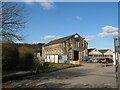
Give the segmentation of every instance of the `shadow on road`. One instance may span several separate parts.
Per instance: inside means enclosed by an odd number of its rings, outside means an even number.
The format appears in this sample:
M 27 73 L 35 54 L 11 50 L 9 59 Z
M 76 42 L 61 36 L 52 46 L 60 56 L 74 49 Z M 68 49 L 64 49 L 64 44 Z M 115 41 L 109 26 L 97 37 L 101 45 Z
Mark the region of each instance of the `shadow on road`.
M 85 69 L 81 68 L 83 69 L 77 69 L 79 70 L 75 69 L 77 70 L 73 69 L 62 70 L 50 73 L 45 73 L 40 75 L 40 74 L 33 78 L 28 78 L 33 80 L 42 79 L 50 79 L 48 78 L 53 79 L 71 79 L 77 77 L 78 77 L 82 76 L 80 77 L 88 75 L 92 72 L 94 72 L 94 70 L 92 69 Z
M 50 82 L 52 83 L 45 83 L 37 86 L 34 88 L 59 88 L 66 85 L 70 85 L 69 84 L 61 83 L 56 83 Z
M 67 86 L 67 87 L 76 88 L 94 88 L 92 87 L 96 88 L 100 88 L 104 87 L 111 88 L 111 84 L 112 85 L 113 85 L 112 87 L 115 87 L 114 84 L 115 75 L 113 69 L 115 67 L 101 67 L 101 64 L 86 64 L 85 66 L 79 67 L 70 68 L 66 69 L 53 72 L 49 73 L 40 73 L 31 77 L 27 78 L 23 80 L 18 80 L 10 82 L 4 84 L 3 87 L 8 86 L 6 85 L 10 85 L 7 87 L 21 88 L 22 86 L 22 88 L 26 87 L 35 88 L 33 87 L 38 88 L 63 88 Z M 96 82 L 96 80 L 103 80 L 103 81 L 99 82 Z M 112 83 L 108 79 L 113 80 Z M 102 79 L 105 79 L 105 83 L 104 80 Z M 88 80 L 89 79 L 91 80 Z M 106 80 L 107 79 L 107 82 Z

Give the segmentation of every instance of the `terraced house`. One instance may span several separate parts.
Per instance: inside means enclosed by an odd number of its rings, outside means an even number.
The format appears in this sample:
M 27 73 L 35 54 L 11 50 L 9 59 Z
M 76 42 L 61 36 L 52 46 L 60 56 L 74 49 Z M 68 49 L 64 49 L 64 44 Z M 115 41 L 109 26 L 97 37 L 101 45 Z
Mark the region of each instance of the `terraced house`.
M 73 34 L 75 35 L 71 35 L 66 37 L 60 38 L 56 40 L 51 41 L 46 44 L 42 47 L 42 56 L 46 57 L 46 61 L 50 62 L 63 63 L 65 59 L 66 60 L 72 61 L 70 62 L 74 64 L 75 63 L 79 64 L 82 59 L 82 57 L 87 56 L 88 56 L 88 52 L 87 48 L 88 50 L 88 45 L 87 41 L 83 40 L 86 38 L 83 38 L 79 35 L 77 34 Z M 58 60 L 58 61 L 55 60 L 59 59 Z

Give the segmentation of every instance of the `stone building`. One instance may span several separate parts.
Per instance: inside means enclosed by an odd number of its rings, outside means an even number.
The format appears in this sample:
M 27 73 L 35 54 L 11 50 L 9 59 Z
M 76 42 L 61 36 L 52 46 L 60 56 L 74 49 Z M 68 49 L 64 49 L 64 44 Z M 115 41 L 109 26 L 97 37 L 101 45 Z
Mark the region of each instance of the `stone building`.
M 51 41 L 46 44 L 42 47 L 42 56 L 50 55 L 54 55 L 56 54 L 60 55 L 64 54 L 62 55 L 67 55 L 67 60 L 73 61 L 77 61 L 77 63 L 81 63 L 80 62 L 82 59 L 82 57 L 87 56 L 88 56 L 88 45 L 87 41 L 83 40 L 86 38 L 82 38 L 80 35 L 76 34 L 73 34 L 75 35 L 71 35 L 66 37 L 60 38 L 56 40 Z

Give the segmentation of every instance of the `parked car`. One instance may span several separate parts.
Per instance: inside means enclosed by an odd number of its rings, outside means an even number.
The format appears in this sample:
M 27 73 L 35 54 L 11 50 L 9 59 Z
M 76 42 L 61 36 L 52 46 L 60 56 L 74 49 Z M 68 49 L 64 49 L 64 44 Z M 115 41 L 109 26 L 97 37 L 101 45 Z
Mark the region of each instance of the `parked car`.
M 92 60 L 88 60 L 88 62 L 92 62 Z
M 102 58 L 101 60 L 100 58 L 98 62 L 101 63 L 113 63 L 113 60 L 109 58 Z
M 93 62 L 96 63 L 100 60 L 97 59 L 94 59 Z
M 101 59 L 102 58 L 98 59 L 98 63 L 102 63 L 102 61 L 100 61 L 104 59 L 103 58 Z

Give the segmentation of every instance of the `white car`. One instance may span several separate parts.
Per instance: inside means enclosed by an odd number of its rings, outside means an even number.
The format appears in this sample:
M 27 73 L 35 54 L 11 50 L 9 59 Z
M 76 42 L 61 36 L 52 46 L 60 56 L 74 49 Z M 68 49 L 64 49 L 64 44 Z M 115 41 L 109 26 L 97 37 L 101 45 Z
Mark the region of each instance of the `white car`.
M 97 63 L 99 61 L 96 59 L 94 59 L 93 62 Z

